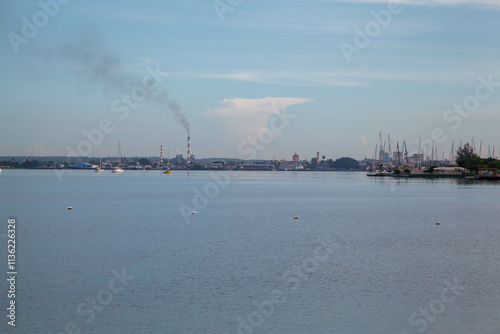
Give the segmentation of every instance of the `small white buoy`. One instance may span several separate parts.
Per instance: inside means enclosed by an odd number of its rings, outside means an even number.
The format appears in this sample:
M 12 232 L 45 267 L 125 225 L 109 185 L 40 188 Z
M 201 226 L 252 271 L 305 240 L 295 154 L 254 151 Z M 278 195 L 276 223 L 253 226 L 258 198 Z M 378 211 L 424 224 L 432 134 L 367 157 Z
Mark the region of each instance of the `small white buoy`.
M 436 225 L 440 225 L 440 222 L 436 222 L 435 226 Z
M 71 210 L 72 210 L 72 207 L 70 206 L 66 209 Z
M 294 216 L 293 219 L 298 219 L 298 216 Z
M 196 214 L 196 211 L 193 211 L 192 213 L 193 215 Z

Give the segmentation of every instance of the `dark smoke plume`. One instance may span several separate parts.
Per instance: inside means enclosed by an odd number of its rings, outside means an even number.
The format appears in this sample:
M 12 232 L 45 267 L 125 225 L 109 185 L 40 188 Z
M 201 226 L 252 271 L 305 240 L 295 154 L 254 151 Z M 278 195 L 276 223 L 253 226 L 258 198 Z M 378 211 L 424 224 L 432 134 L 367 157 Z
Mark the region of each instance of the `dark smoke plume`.
M 178 104 L 178 103 L 174 101 L 170 101 L 168 105 L 171 111 L 174 115 L 179 123 L 185 128 L 188 133 L 189 137 L 190 133 L 189 123 L 186 118 L 181 108 Z
M 142 85 L 142 81 L 146 72 L 141 69 L 142 74 L 138 74 L 139 67 L 129 66 L 125 66 L 109 47 L 107 47 L 105 42 L 94 35 L 90 36 L 86 35 L 64 44 L 60 48 L 60 53 L 63 59 L 69 61 L 69 65 L 78 73 L 82 75 L 93 84 L 101 86 L 104 94 L 106 95 L 119 93 L 128 94 L 135 85 Z M 148 91 L 148 96 L 146 100 L 170 111 L 174 115 L 176 119 L 186 130 L 189 134 L 189 124 L 183 111 L 177 102 L 169 99 L 169 93 L 165 89 L 157 88 L 152 90 Z M 60 58 L 56 56 L 55 59 Z

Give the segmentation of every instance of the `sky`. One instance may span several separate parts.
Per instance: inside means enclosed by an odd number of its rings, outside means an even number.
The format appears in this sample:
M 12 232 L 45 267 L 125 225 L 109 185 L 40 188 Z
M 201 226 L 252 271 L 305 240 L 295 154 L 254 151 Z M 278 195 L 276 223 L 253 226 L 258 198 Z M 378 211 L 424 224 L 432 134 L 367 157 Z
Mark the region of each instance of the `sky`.
M 198 158 L 212 157 L 274 159 L 290 159 L 296 151 L 302 160 L 315 157 L 317 151 L 331 160 L 346 156 L 360 159 L 373 157 L 380 131 L 387 150 L 390 134 L 392 151 L 405 140 L 409 152 L 417 153 L 419 140 L 422 146 L 436 145 L 439 155 L 449 156 L 452 144 L 474 140 L 478 151 L 482 140 L 482 156 L 486 155 L 488 144 L 500 151 L 500 0 L 424 0 L 392 2 L 373 0 L 242 0 L 136 1 L 20 0 L 0 2 L 0 83 L 0 156 L 26 154 L 72 156 L 118 156 L 118 140 L 125 156 L 159 156 L 160 145 L 172 155 L 186 154 L 188 129 L 190 134 L 192 153 Z

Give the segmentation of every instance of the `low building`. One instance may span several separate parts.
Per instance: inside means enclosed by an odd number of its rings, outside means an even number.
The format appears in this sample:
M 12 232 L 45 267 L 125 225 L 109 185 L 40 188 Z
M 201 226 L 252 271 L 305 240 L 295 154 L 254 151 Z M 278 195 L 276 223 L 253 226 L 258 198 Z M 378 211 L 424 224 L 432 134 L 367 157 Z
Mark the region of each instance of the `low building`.
M 453 175 L 457 175 L 466 174 L 468 170 L 462 167 L 437 167 L 432 170 L 432 174 Z M 431 172 L 428 167 L 423 167 L 422 169 L 412 170 L 411 173 L 412 175 L 419 174 L 427 174 L 431 173 Z
M 78 164 L 71 166 L 70 167 L 70 168 L 77 169 L 94 169 L 98 168 L 98 165 L 96 165 L 85 163 L 78 163 Z

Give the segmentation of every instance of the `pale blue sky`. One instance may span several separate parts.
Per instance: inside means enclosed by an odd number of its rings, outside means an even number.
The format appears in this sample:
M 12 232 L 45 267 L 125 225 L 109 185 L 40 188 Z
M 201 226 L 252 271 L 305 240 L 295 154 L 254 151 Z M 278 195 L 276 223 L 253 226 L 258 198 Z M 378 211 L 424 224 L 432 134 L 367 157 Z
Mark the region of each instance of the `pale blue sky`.
M 146 66 L 161 68 L 162 82 L 154 94 L 169 92 L 169 101 L 176 101 L 190 124 L 193 153 L 198 157 L 247 157 L 237 151 L 249 135 L 258 135 L 281 106 L 296 117 L 258 154 L 259 158 L 291 158 L 294 152 L 309 160 L 317 150 L 333 160 L 345 155 L 357 158 L 372 157 L 379 131 L 392 136 L 393 144 L 406 140 L 412 151 L 419 139 L 429 139 L 434 129 L 441 128 L 447 140 L 437 146 L 448 155 L 452 139 L 465 141 L 471 139 L 500 147 L 500 83 L 467 119 L 456 113 L 448 113 L 448 122 L 442 118 L 447 110 L 474 94 L 482 76 L 500 82 L 500 1 L 469 1 L 437 0 L 404 1 L 401 14 L 392 14 L 389 23 L 373 36 L 369 45 L 358 50 L 349 63 L 340 49 L 341 42 L 355 46 L 355 29 L 374 23 L 373 11 L 387 10 L 388 3 L 383 1 L 285 0 L 244 0 L 219 17 L 212 0 L 170 1 L 71 1 L 61 7 L 36 34 L 17 46 L 17 54 L 11 44 L 12 33 L 22 37 L 23 16 L 31 22 L 41 8 L 37 1 L 5 1 L 0 4 L 2 41 L 0 47 L 1 98 L 0 155 L 15 155 L 35 149 L 35 155 L 67 155 L 67 145 L 75 149 L 85 138 L 81 130 L 97 129 L 102 118 L 109 118 L 116 129 L 104 135 L 102 143 L 91 146 L 91 156 L 118 155 L 117 141 L 121 141 L 124 155 L 158 156 L 160 144 L 170 149 L 171 155 L 186 151 L 186 132 L 164 102 L 147 100 L 141 103 L 123 120 L 112 109 L 113 100 L 131 92 L 131 83 L 140 83 L 147 74 Z M 104 59 L 97 68 L 91 66 Z

